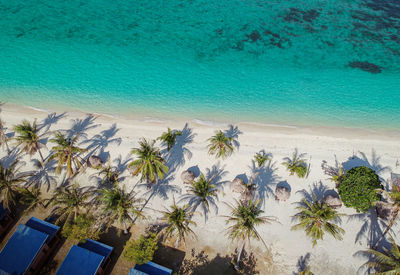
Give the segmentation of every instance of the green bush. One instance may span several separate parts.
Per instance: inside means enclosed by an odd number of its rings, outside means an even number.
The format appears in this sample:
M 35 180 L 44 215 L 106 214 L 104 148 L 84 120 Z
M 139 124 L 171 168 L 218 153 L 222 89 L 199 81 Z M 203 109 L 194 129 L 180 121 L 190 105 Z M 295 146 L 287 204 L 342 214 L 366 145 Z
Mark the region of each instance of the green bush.
M 62 234 L 64 237 L 74 241 L 83 242 L 88 238 L 95 240 L 99 239 L 101 232 L 94 227 L 95 222 L 95 218 L 91 216 L 85 215 L 78 215 L 75 221 L 71 223 L 66 223 L 62 230 Z
M 158 248 L 157 244 L 158 242 L 158 238 L 155 233 L 150 233 L 145 238 L 142 234 L 138 240 L 129 240 L 124 247 L 123 256 L 125 259 L 133 263 L 140 264 L 138 265 L 147 263 L 152 260 L 155 252 Z
M 343 176 L 339 178 L 339 184 L 338 188 L 339 194 L 345 206 L 355 208 L 359 212 L 367 212 L 372 206 L 374 202 L 380 200 L 380 195 L 376 191 L 376 189 L 382 189 L 383 187 L 379 178 L 377 174 L 371 169 L 367 167 L 363 166 L 353 168 L 346 172 Z

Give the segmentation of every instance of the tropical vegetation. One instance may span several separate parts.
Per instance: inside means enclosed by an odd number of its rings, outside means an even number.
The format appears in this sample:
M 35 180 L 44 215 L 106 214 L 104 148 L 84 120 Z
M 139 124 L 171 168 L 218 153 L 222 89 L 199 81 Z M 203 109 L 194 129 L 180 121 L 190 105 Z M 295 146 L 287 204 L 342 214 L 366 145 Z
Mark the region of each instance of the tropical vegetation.
M 15 138 L 17 145 L 22 147 L 22 151 L 25 152 L 31 156 L 38 152 L 43 163 L 45 161 L 40 149 L 46 147 L 44 143 L 40 141 L 39 130 L 37 126 L 36 120 L 31 124 L 28 120 L 23 120 L 21 124 L 15 125 L 13 128 L 16 134 Z
M 26 183 L 30 173 L 19 172 L 20 167 L 21 168 L 18 158 L 7 167 L 2 163 L 0 161 L 0 196 L 2 200 L 4 205 L 9 208 L 10 207 L 14 207 L 16 204 L 17 200 L 16 200 L 20 189 L 22 185 Z
M 291 227 L 292 230 L 305 230 L 307 236 L 311 238 L 314 247 L 316 245 L 318 240 L 323 240 L 325 233 L 327 233 L 336 239 L 341 240 L 343 239 L 342 235 L 346 232 L 342 228 L 337 225 L 337 223 L 340 223 L 342 214 L 337 213 L 337 211 L 322 201 L 318 200 L 315 195 L 312 202 L 305 199 L 301 200 L 301 205 L 296 208 L 299 211 L 294 217 L 295 220 L 299 221 L 299 223 Z
M 363 265 L 369 268 L 375 271 L 368 274 L 399 275 L 400 273 L 400 250 L 398 245 L 394 241 L 393 237 L 390 237 L 390 249 L 384 248 L 382 252 L 372 249 L 365 251 L 369 258 L 369 260 Z
M 209 141 L 208 148 L 208 153 L 211 155 L 215 155 L 216 158 L 220 158 L 224 159 L 231 155 L 234 151 L 234 146 L 232 145 L 232 141 L 233 139 L 229 137 L 224 133 L 220 130 L 215 133 L 216 134 L 207 140 Z
M 153 259 L 154 254 L 158 248 L 158 236 L 153 232 L 149 232 L 146 236 L 142 234 L 138 240 L 131 239 L 127 242 L 124 248 L 123 253 L 123 257 L 128 261 L 132 263 L 140 265 L 147 263 Z
M 173 146 L 175 145 L 176 139 L 177 136 L 181 136 L 183 132 L 175 130 L 173 132 L 168 126 L 167 132 L 162 133 L 162 135 L 157 139 L 159 140 L 165 144 L 167 145 L 167 151 L 170 151 Z
M 131 173 L 135 176 L 140 175 L 140 180 L 148 183 L 152 183 L 156 184 L 159 179 L 163 179 L 168 172 L 168 168 L 165 163 L 165 161 L 162 157 L 158 148 L 154 146 L 155 141 L 148 141 L 145 139 L 139 140 L 139 148 L 132 148 L 131 154 L 137 158 L 129 164 L 129 167 L 133 169 Z
M 287 169 L 290 173 L 290 175 L 292 175 L 296 174 L 299 178 L 303 178 L 306 176 L 307 172 L 307 164 L 304 158 L 304 154 L 299 154 L 297 149 L 293 152 L 292 158 L 285 158 L 283 163 L 282 163 Z
M 374 202 L 380 200 L 381 196 L 380 194 L 376 192 L 376 189 L 382 189 L 383 187 L 380 180 L 378 175 L 370 168 L 365 166 L 358 166 L 360 167 L 355 167 L 346 172 L 344 176 L 341 177 L 338 187 L 338 191 L 341 198 L 345 206 L 355 208 L 357 212 L 361 212 L 365 213 L 373 206 Z
M 231 216 L 224 216 L 227 218 L 226 223 L 231 224 L 228 228 L 227 234 L 230 239 L 238 243 L 238 253 L 236 261 L 235 267 L 238 271 L 240 269 L 239 265 L 242 253 L 244 249 L 246 244 L 249 244 L 251 239 L 260 240 L 266 247 L 266 245 L 260 234 L 258 232 L 256 228 L 258 226 L 267 223 L 275 222 L 278 220 L 274 217 L 270 216 L 261 216 L 264 212 L 260 206 L 261 200 L 253 201 L 255 200 L 250 200 L 247 202 L 237 202 L 235 206 L 227 204 L 231 211 Z

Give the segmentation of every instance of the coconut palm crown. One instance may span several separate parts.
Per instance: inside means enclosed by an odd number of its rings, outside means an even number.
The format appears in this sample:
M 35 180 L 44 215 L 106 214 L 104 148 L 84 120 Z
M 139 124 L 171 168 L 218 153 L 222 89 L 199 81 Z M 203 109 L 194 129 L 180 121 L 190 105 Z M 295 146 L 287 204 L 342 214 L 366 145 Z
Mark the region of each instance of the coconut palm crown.
M 229 156 L 234 152 L 234 148 L 232 144 L 233 139 L 225 134 L 220 130 L 215 133 L 215 135 L 208 139 L 209 143 L 208 148 L 208 153 L 211 155 L 215 155 L 216 158 L 220 158 L 224 159 Z
M 38 152 L 41 158 L 42 162 L 44 162 L 44 159 L 40 149 L 46 146 L 40 140 L 39 130 L 37 126 L 36 120 L 31 124 L 28 120 L 23 120 L 21 124 L 16 124 L 13 128 L 17 135 L 16 135 L 15 139 L 18 146 L 22 146 L 22 150 L 31 156 Z
M 16 199 L 20 187 L 27 182 L 27 178 L 32 174 L 28 173 L 19 172 L 18 163 L 19 165 L 19 161 L 17 158 L 7 169 L 0 161 L 0 195 L 3 202 L 6 207 L 14 206 L 16 203 Z
M 165 161 L 162 157 L 158 148 L 154 146 L 155 142 L 154 140 L 149 142 L 145 139 L 139 140 L 139 148 L 133 148 L 131 152 L 132 155 L 136 156 L 137 159 L 133 161 L 128 166 L 133 169 L 132 173 L 134 176 L 141 175 L 141 181 L 146 181 L 149 183 L 157 183 L 159 179 L 163 179 L 168 172 L 168 168 L 165 164 Z
M 158 138 L 157 139 L 161 141 L 167 145 L 167 150 L 170 151 L 170 150 L 174 145 L 176 141 L 176 137 L 182 135 L 182 132 L 180 131 L 172 131 L 168 126 L 167 132 L 162 133 L 162 135 Z
M 200 174 L 199 178 L 191 183 L 187 191 L 189 193 L 182 197 L 182 200 L 187 200 L 189 205 L 193 205 L 193 211 L 195 211 L 198 206 L 202 206 L 205 217 L 205 220 L 207 220 L 207 214 L 210 209 L 210 205 L 216 206 L 216 201 L 218 201 L 218 194 L 217 196 L 218 190 L 215 184 L 212 183 L 214 176 L 207 180 L 204 174 Z
M 229 224 L 233 224 L 228 227 L 227 232 L 228 237 L 233 241 L 238 241 L 238 252 L 235 269 L 239 269 L 239 264 L 243 249 L 245 248 L 246 243 L 249 243 L 251 239 L 260 240 L 266 247 L 266 245 L 261 236 L 257 231 L 256 226 L 277 221 L 276 217 L 268 216 L 260 216 L 265 212 L 260 208 L 261 202 L 260 200 L 255 201 L 251 199 L 247 202 L 237 201 L 235 206 L 227 204 L 231 211 L 231 216 L 224 216 L 227 218 L 226 223 Z
M 317 200 L 315 195 L 313 201 L 309 201 L 302 198 L 301 205 L 296 208 L 299 212 L 294 216 L 294 219 L 299 221 L 299 223 L 291 227 L 292 230 L 305 230 L 307 236 L 311 238 L 314 246 L 316 245 L 318 240 L 322 240 L 326 232 L 335 238 L 335 239 L 342 240 L 342 235 L 346 232 L 336 224 L 334 224 L 341 221 L 340 216 L 344 215 L 337 213 L 337 211 L 322 201 Z
M 185 244 L 186 237 L 189 236 L 197 237 L 193 231 L 190 227 L 192 225 L 196 226 L 196 223 L 193 221 L 191 219 L 194 213 L 191 209 L 189 205 L 185 205 L 181 207 L 177 206 L 174 199 L 173 205 L 165 211 L 160 211 L 164 216 L 160 219 L 166 223 L 166 227 L 160 232 L 163 236 L 164 240 L 175 236 L 176 240 L 174 246 L 177 247 L 182 242 Z
M 80 154 L 87 151 L 86 149 L 80 148 L 76 146 L 78 139 L 78 135 L 68 138 L 63 134 L 61 132 L 57 132 L 54 137 L 49 141 L 56 144 L 52 149 L 53 153 L 50 157 L 50 160 L 54 159 L 58 160 L 58 164 L 55 173 L 60 174 L 62 169 L 65 164 L 66 168 L 66 173 L 69 178 L 75 175 L 76 172 L 83 167 L 83 160 L 80 156 Z
M 144 217 L 141 210 L 140 204 L 142 200 L 135 197 L 135 192 L 126 192 L 124 187 L 121 188 L 115 185 L 112 189 L 104 189 L 100 190 L 100 194 L 99 201 L 101 202 L 104 216 L 109 226 L 116 221 L 123 226 L 124 233 L 128 234 L 127 228 L 129 224 L 133 223 L 135 217 Z
M 297 149 L 293 152 L 292 158 L 285 158 L 283 163 L 282 163 L 287 169 L 290 173 L 290 175 L 292 175 L 296 174 L 299 178 L 303 178 L 306 176 L 307 172 L 307 165 L 305 159 L 301 158 L 305 155 L 303 154 L 299 154 L 297 150 Z
M 77 216 L 85 210 L 87 211 L 92 205 L 92 198 L 94 194 L 94 189 L 89 187 L 81 187 L 76 183 L 69 185 L 65 187 L 60 188 L 55 191 L 53 197 L 50 201 L 50 203 L 53 207 L 52 214 L 58 215 L 56 222 L 56 224 L 66 221 L 66 224 L 76 220 Z
M 375 246 L 372 247 L 376 249 L 381 242 L 392 227 L 396 221 L 399 215 L 400 209 L 400 186 L 396 185 L 397 184 L 392 184 L 392 187 L 390 192 L 380 189 L 377 190 L 378 193 L 382 193 L 385 194 L 392 208 L 391 211 L 391 216 L 386 228 L 379 239 L 377 241 L 374 245 Z
M 370 257 L 369 261 L 363 265 L 369 268 L 372 268 L 376 271 L 368 274 L 399 275 L 400 273 L 400 251 L 399 246 L 395 243 L 394 239 L 390 235 L 390 249 L 384 248 L 382 253 L 376 250 L 372 249 L 365 251 Z

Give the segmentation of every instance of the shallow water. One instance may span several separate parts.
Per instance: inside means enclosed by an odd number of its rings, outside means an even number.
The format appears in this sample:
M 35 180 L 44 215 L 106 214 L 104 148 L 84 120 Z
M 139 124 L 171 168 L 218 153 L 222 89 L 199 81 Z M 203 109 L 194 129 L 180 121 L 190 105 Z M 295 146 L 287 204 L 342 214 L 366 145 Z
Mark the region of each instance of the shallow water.
M 132 114 L 143 114 L 156 117 L 187 117 L 210 120 L 247 121 L 307 125 L 325 125 L 370 128 L 397 128 L 400 124 L 400 14 L 400 2 L 395 0 L 319 1 L 240 1 L 236 0 L 146 1 L 120 0 L 116 1 L 96 0 L 76 1 L 0 0 L 0 100 L 44 108 L 66 106 L 96 112 Z

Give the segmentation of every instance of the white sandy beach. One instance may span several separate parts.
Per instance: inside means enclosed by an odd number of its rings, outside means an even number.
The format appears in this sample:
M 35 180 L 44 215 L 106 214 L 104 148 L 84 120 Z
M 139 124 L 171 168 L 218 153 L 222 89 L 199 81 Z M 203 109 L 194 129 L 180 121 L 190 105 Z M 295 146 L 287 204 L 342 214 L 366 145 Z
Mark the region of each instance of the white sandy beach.
M 355 253 L 368 248 L 370 221 L 367 215 L 359 215 L 360 219 L 342 218 L 342 227 L 346 232 L 342 241 L 335 240 L 328 235 L 314 247 L 303 231 L 291 231 L 292 217 L 295 213 L 296 203 L 300 201 L 304 192 L 310 193 L 314 187 L 321 195 L 324 189 L 329 190 L 334 188 L 334 183 L 328 180 L 321 168 L 321 162 L 326 161 L 332 166 L 335 162 L 335 154 L 339 162 L 343 162 L 346 168 L 361 165 L 367 165 L 379 172 L 380 177 L 389 184 L 390 172 L 400 172 L 400 167 L 395 167 L 400 155 L 399 132 L 370 131 L 366 130 L 333 128 L 303 128 L 240 123 L 236 125 L 241 132 L 238 139 L 240 143 L 239 149 L 230 157 L 225 160 L 218 160 L 207 154 L 207 139 L 214 134 L 214 130 L 226 130 L 229 126 L 217 123 L 207 125 L 198 121 L 169 121 L 147 118 L 128 118 L 99 115 L 94 115 L 95 119 L 84 131 L 85 135 L 81 135 L 81 148 L 90 145 L 93 138 L 103 136 L 101 140 L 115 140 L 106 147 L 95 152 L 105 158 L 109 155 L 113 161 L 121 155 L 123 161 L 128 158 L 131 148 L 136 147 L 140 138 L 156 139 L 167 128 L 183 130 L 186 122 L 192 131 L 193 141 L 183 144 L 182 140 L 172 151 L 171 157 L 168 162 L 171 172 L 166 181 L 151 199 L 146 213 L 151 219 L 142 223 L 156 222 L 161 214 L 150 209 L 163 210 L 164 206 L 170 206 L 174 197 L 178 202 L 181 195 L 185 193 L 185 187 L 180 178 L 181 172 L 196 165 L 202 173 L 207 173 L 207 169 L 216 170 L 220 173 L 221 189 L 219 195 L 218 214 L 212 210 L 206 223 L 203 215 L 197 214 L 193 217 L 198 226 L 193 228 L 199 239 L 188 242 L 186 249 L 188 256 L 192 247 L 199 251 L 204 249 L 211 254 L 226 254 L 234 251 L 236 244 L 231 242 L 225 235 L 225 219 L 221 216 L 229 214 L 229 209 L 223 202 L 233 203 L 240 195 L 231 192 L 229 184 L 236 176 L 245 173 L 249 179 L 252 174 L 252 160 L 255 153 L 263 149 L 273 156 L 271 164 L 255 179 L 260 189 L 265 190 L 260 196 L 265 198 L 264 209 L 266 215 L 276 216 L 280 223 L 262 225 L 258 229 L 272 253 L 276 267 L 269 270 L 263 263 L 263 256 L 268 254 L 261 242 L 252 241 L 251 246 L 264 273 L 291 274 L 297 271 L 298 260 L 309 253 L 311 269 L 315 274 L 355 274 L 360 265 L 365 262 L 365 258 L 355 256 Z M 40 122 L 53 112 L 6 104 L 2 108 L 0 115 L 7 128 L 26 119 L 32 121 L 35 117 Z M 290 175 L 281 164 L 284 157 L 289 157 L 296 147 L 300 153 L 305 153 L 311 169 L 307 179 L 301 179 Z M 84 120 L 89 115 L 76 111 L 70 111 L 49 128 L 49 130 L 69 129 L 79 120 Z M 273 195 L 277 183 L 287 181 L 291 188 L 291 198 L 285 202 L 276 202 Z M 82 185 L 97 184 L 90 176 L 94 171 L 88 170 L 76 179 Z M 132 188 L 137 184 L 138 178 L 131 177 L 126 170 L 125 186 Z M 147 199 L 149 191 L 137 185 L 136 190 L 142 196 Z M 338 212 L 350 215 L 356 214 L 355 210 L 343 207 Z M 25 156 L 27 170 L 32 169 L 30 159 Z M 45 156 L 49 152 L 44 150 Z M 62 110 L 55 113 L 61 114 Z

